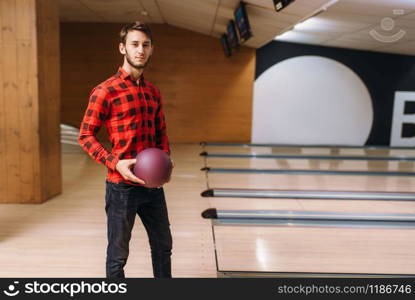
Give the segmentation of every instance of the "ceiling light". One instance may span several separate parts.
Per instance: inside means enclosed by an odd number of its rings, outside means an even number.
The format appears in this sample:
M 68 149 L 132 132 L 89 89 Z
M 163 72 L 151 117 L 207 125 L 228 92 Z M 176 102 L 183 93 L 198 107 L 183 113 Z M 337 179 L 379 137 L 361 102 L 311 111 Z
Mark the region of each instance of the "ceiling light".
M 294 26 L 294 30 L 309 30 L 310 28 L 317 27 L 320 25 L 320 20 L 317 18 L 311 18 L 297 24 Z
M 282 34 L 275 37 L 274 40 L 283 40 L 281 41 L 288 40 L 288 41 L 291 40 L 295 35 L 296 37 L 296 33 L 294 31 L 290 30 L 288 31 L 287 31 Z

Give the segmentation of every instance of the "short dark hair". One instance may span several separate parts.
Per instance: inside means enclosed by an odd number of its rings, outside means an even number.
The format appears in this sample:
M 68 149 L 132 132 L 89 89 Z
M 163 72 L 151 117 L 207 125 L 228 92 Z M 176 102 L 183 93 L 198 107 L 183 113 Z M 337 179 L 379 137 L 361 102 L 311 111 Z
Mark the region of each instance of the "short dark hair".
M 146 23 L 139 21 L 135 21 L 135 22 L 127 24 L 124 25 L 121 30 L 119 35 L 121 43 L 125 44 L 127 35 L 129 31 L 137 30 L 143 32 L 149 38 L 151 42 L 153 42 L 152 35 L 150 28 Z

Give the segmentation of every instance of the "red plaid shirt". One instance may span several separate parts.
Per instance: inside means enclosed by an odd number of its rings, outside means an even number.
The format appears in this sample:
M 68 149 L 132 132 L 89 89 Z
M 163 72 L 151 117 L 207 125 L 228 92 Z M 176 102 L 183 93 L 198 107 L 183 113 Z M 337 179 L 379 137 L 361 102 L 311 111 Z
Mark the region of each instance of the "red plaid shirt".
M 115 168 L 117 162 L 122 159 L 135 158 L 137 154 L 144 149 L 151 147 L 156 147 L 170 154 L 170 150 L 166 130 L 166 126 L 161 97 L 159 90 L 142 76 L 138 83 L 132 79 L 130 75 L 120 67 L 117 73 L 93 89 L 90 96 L 88 105 L 80 127 L 78 141 L 81 146 L 94 160 L 107 166 L 108 170 L 107 180 L 114 183 L 125 182 L 132 184 L 132 182 L 124 180 L 120 173 Z M 103 124 L 106 127 L 112 147 L 112 152 L 107 151 L 96 138 L 97 133 Z

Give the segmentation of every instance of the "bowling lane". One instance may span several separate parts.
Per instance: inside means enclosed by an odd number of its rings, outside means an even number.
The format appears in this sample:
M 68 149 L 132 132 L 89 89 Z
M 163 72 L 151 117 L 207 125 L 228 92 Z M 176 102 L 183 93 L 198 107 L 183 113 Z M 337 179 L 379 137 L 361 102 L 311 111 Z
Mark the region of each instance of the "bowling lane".
M 353 200 L 331 200 L 309 199 L 282 199 L 240 198 L 232 198 L 219 197 L 215 198 L 208 198 L 209 205 L 219 210 L 289 210 L 339 212 L 346 212 L 357 213 L 361 212 L 374 213 L 415 213 L 415 202 L 411 201 L 401 201 Z
M 207 157 L 207 166 L 213 168 L 238 168 L 261 169 L 289 169 L 326 170 L 342 170 L 377 171 L 413 172 L 415 172 L 415 162 L 385 161 L 366 161 L 344 160 L 319 160 L 297 159 L 276 159 L 254 158 L 225 158 Z
M 352 155 L 375 156 L 396 156 L 400 155 L 405 156 L 415 157 L 415 150 L 407 149 L 366 149 L 344 148 L 305 148 L 300 146 L 298 147 L 282 147 L 278 148 L 274 147 L 251 147 L 213 146 L 201 147 L 201 151 L 207 151 L 208 153 L 249 154 L 271 154 L 314 155 Z
M 212 188 L 230 188 L 263 189 L 317 190 L 340 191 L 359 191 L 382 192 L 415 192 L 415 177 L 387 176 L 365 176 L 321 175 L 297 175 L 275 174 L 267 174 L 215 173 L 208 173 L 209 186 Z
M 289 272 L 319 272 L 342 273 L 369 273 L 392 274 L 415 274 L 415 241 L 413 237 L 415 233 L 415 229 L 359 228 L 278 227 L 256 226 L 215 226 L 214 229 L 219 270 L 234 271 Z

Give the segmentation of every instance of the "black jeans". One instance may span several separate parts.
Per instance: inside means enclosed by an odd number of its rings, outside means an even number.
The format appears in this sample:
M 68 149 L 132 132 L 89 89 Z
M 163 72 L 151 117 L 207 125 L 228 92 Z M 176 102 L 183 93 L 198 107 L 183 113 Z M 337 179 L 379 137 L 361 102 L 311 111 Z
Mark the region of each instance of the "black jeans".
M 125 276 L 123 269 L 127 261 L 129 253 L 129 243 L 136 215 L 138 214 L 147 232 L 151 249 L 153 272 L 155 278 L 171 278 L 171 260 L 172 238 L 163 188 L 158 189 L 147 188 L 140 186 L 134 186 L 123 183 L 116 184 L 106 181 L 106 206 L 108 243 L 106 265 L 106 274 L 107 278 L 124 278 Z

